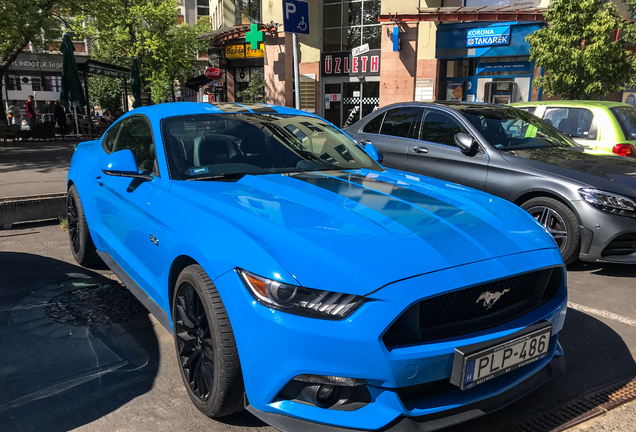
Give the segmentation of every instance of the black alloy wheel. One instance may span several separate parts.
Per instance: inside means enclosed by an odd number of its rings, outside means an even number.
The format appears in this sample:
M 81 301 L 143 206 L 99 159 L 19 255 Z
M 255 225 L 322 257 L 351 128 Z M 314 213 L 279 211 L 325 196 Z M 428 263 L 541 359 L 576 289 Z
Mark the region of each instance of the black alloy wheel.
M 72 253 L 78 264 L 89 268 L 97 265 L 101 260 L 97 252 L 91 237 L 86 219 L 85 218 L 82 205 L 78 194 L 74 184 L 67 191 L 67 218 L 69 238 Z
M 172 302 L 172 311 L 175 345 L 182 377 L 189 397 L 196 407 L 205 415 L 216 418 L 232 414 L 244 408 L 244 388 L 239 358 L 233 331 L 226 311 L 217 289 L 205 271 L 198 265 L 190 265 L 182 271 L 178 278 Z
M 175 312 L 177 319 L 175 323 L 175 336 L 177 340 L 177 347 L 181 366 L 186 379 L 192 393 L 203 402 L 209 398 L 213 383 L 214 369 L 214 363 L 213 346 L 210 333 L 210 328 L 204 307 L 194 287 L 189 283 L 185 283 L 180 286 L 176 297 Z
M 545 197 L 539 197 L 528 200 L 520 206 L 533 216 L 553 237 L 566 264 L 570 264 L 578 259 L 580 247 L 581 237 L 578 219 L 574 213 L 564 204 L 556 199 Z

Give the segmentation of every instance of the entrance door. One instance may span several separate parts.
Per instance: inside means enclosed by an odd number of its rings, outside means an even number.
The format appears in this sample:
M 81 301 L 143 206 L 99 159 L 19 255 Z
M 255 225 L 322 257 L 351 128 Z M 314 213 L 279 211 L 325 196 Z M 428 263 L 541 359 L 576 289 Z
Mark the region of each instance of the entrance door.
M 361 117 L 361 108 L 362 90 L 360 82 L 355 83 L 349 82 L 351 83 L 343 83 L 343 120 L 342 127 L 347 127 L 358 121 Z
M 332 123 L 337 126 L 341 126 L 341 102 L 332 100 L 333 99 L 331 95 L 341 95 L 341 83 L 335 84 L 325 84 L 325 99 L 329 98 L 329 101 L 325 100 L 324 118 L 328 121 Z

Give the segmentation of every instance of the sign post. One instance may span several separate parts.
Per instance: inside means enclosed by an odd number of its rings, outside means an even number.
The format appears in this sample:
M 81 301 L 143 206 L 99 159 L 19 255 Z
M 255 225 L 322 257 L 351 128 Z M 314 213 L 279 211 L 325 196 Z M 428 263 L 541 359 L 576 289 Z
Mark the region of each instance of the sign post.
M 309 9 L 308 2 L 297 0 L 283 0 L 284 22 L 284 26 L 285 32 L 291 32 L 293 43 L 294 82 L 295 96 L 295 105 L 296 109 L 300 109 L 300 90 L 299 86 L 300 80 L 299 74 L 298 49 L 297 33 L 305 34 L 309 34 Z

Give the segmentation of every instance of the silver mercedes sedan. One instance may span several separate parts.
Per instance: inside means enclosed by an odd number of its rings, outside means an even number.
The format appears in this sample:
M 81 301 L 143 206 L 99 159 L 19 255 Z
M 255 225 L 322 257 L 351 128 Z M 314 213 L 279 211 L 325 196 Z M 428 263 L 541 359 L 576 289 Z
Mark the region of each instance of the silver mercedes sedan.
M 535 217 L 553 235 L 566 264 L 578 260 L 636 264 L 636 159 L 613 156 L 603 156 L 586 153 L 585 148 L 542 120 L 524 111 L 506 106 L 477 103 L 428 103 L 410 102 L 386 106 L 365 117 L 345 130 L 362 146 L 370 144 L 382 152 L 385 166 L 430 176 L 482 190 L 516 203 Z

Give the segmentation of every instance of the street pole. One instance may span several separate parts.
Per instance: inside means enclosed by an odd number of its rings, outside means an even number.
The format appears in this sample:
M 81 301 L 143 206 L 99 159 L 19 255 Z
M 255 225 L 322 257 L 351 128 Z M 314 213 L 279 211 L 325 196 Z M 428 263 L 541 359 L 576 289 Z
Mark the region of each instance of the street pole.
M 295 101 L 295 108 L 300 110 L 300 80 L 299 69 L 298 48 L 297 33 L 292 33 L 293 52 L 294 74 L 294 79 Z

